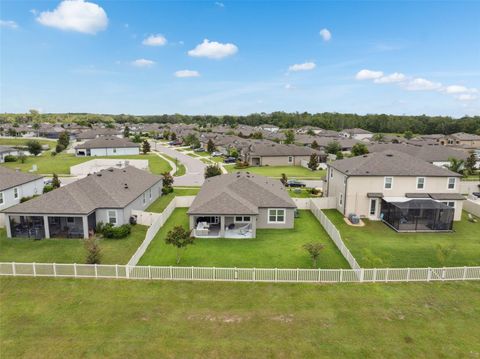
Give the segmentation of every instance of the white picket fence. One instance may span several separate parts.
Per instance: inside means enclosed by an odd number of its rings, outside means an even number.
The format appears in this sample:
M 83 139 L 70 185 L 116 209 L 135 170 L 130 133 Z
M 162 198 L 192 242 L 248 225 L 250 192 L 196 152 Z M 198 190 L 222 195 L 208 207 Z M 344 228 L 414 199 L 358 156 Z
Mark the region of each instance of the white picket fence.
M 266 268 L 231 268 L 197 267 L 147 266 L 72 264 L 0 262 L 0 275 L 9 276 L 58 277 L 89 278 L 134 279 L 169 280 L 220 281 L 269 282 L 336 283 L 405 282 L 471 280 L 480 280 L 480 267 L 413 268 L 403 268 L 347 269 L 288 269 Z
M 362 269 L 354 257 L 344 243 L 338 230 L 328 218 L 321 210 L 318 203 L 312 200 L 310 203 L 310 210 L 319 221 L 322 225 L 325 230 L 337 247 L 349 264 L 353 270 L 357 270 Z

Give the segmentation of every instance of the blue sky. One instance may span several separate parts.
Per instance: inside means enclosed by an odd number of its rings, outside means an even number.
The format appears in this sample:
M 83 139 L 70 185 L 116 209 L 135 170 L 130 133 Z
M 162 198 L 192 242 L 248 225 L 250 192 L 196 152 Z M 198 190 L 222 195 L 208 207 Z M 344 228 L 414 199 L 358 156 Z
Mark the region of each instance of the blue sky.
M 254 112 L 289 111 L 455 115 L 480 114 L 480 2 L 413 2 L 359 2 L 333 2 L 201 1 L 193 2 L 72 0 L 68 1 L 2 1 L 0 15 L 0 112 L 24 112 L 32 108 L 47 112 L 82 112 L 152 114 L 173 113 L 200 114 L 246 114 Z

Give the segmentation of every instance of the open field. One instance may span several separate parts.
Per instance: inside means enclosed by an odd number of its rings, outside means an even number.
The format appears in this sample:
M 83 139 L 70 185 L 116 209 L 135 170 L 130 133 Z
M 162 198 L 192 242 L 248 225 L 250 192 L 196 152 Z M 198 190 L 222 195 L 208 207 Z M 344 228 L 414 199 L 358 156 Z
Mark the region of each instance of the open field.
M 41 156 L 33 157 L 27 157 L 25 163 L 15 162 L 3 163 L 0 165 L 11 168 L 20 168 L 20 170 L 26 172 L 31 169 L 33 164 L 37 165 L 39 174 L 51 174 L 53 173 L 65 175 L 70 175 L 70 167 L 91 160 L 100 158 L 117 159 L 149 159 L 149 166 L 152 173 L 159 174 L 171 170 L 170 165 L 165 160 L 154 154 L 142 155 L 111 156 L 107 157 L 77 157 L 72 154 L 68 154 L 63 152 L 55 156 L 51 156 L 50 152 L 44 152 Z
M 0 229 L 0 261 L 7 262 L 64 263 L 85 263 L 86 252 L 84 248 L 84 240 L 80 239 L 49 239 L 37 240 L 18 238 L 7 238 L 6 233 L 4 229 Z M 99 242 L 102 252 L 102 264 L 126 264 L 131 257 L 135 252 L 144 239 L 148 227 L 139 225 L 132 226 L 132 232 L 130 236 L 124 239 L 100 239 Z
M 18 357 L 33 358 L 191 358 L 396 358 L 477 358 L 480 352 L 480 282 L 337 285 L 184 282 L 32 278 L 13 278 L 1 277 L 0 282 L 0 356 L 6 358 Z
M 362 220 L 366 223 L 364 227 L 353 227 L 346 224 L 341 214 L 335 210 L 323 210 L 340 232 L 344 242 L 361 266 L 366 267 L 431 267 L 454 266 L 480 266 L 480 221 L 476 223 L 468 222 L 465 211 L 461 222 L 454 222 L 454 232 L 450 233 L 398 233 L 379 221 Z M 446 247 L 455 246 L 452 254 L 444 263 L 438 256 L 438 246 Z
M 164 211 L 164 210 L 172 200 L 176 196 L 190 196 L 195 195 L 199 192 L 200 188 L 187 188 L 175 187 L 173 192 L 166 195 L 161 196 L 146 209 L 147 212 L 155 212 L 160 213 Z
M 55 148 L 56 144 L 56 140 L 38 139 L 18 138 L 17 138 L 0 138 L 0 145 L 9 146 L 25 146 L 28 142 L 33 140 L 37 141 L 42 145 L 48 145 L 51 149 Z
M 300 211 L 300 217 L 295 219 L 295 229 L 257 229 L 257 238 L 253 239 L 196 239 L 195 244 L 187 248 L 182 257 L 180 266 L 248 267 L 265 268 L 312 268 L 312 262 L 307 252 L 302 246 L 309 242 L 320 242 L 325 245 L 318 262 L 319 268 L 349 268 L 346 262 L 326 233 L 310 211 Z M 176 250 L 173 246 L 165 244 L 164 240 L 167 232 L 177 225 L 181 225 L 188 229 L 188 217 L 185 208 L 177 208 L 156 236 L 141 259 L 138 265 L 176 265 Z
M 299 166 L 273 166 L 251 167 L 246 168 L 242 169 L 237 169 L 232 165 L 225 166 L 225 167 L 229 173 L 234 173 L 240 171 L 246 171 L 257 174 L 269 177 L 280 178 L 283 172 L 290 179 L 320 179 L 325 176 L 326 172 L 325 170 L 312 171 L 306 168 Z

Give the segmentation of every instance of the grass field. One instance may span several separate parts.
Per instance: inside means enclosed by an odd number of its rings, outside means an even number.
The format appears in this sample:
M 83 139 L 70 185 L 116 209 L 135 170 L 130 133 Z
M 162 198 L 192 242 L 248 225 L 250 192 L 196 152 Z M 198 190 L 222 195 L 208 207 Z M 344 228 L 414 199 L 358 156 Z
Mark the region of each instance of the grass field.
M 229 173 L 234 173 L 240 171 L 246 171 L 257 174 L 269 177 L 280 178 L 283 172 L 290 179 L 320 179 L 325 176 L 326 172 L 325 170 L 312 171 L 306 168 L 298 166 L 273 166 L 251 167 L 246 168 L 242 169 L 237 169 L 232 165 L 225 166 L 225 167 Z
M 391 229 L 381 222 L 364 220 L 365 227 L 353 227 L 346 224 L 341 214 L 335 210 L 323 210 L 341 233 L 343 240 L 361 266 L 368 267 L 431 267 L 454 266 L 480 266 L 480 222 L 474 223 L 468 222 L 464 211 L 462 222 L 454 222 L 454 233 L 398 233 Z M 445 247 L 454 246 L 453 254 L 444 263 L 438 258 L 438 245 Z
M 429 358 L 478 358 L 480 351 L 480 282 L 315 285 L 299 284 L 230 283 L 106 280 L 34 278 L 4 278 L 0 279 L 0 357 L 7 358 L 224 358 Z
M 33 140 L 37 141 L 42 145 L 48 145 L 51 149 L 55 148 L 56 144 L 56 140 L 37 139 L 19 138 L 0 138 L 0 145 L 9 146 L 25 146 L 28 142 Z
M 0 229 L 0 261 L 7 262 L 22 262 L 53 263 L 85 263 L 86 252 L 84 248 L 84 241 L 81 239 L 49 239 L 37 240 L 18 238 L 7 238 L 6 233 L 4 229 Z M 124 239 L 100 239 L 99 242 L 102 252 L 102 264 L 126 264 L 131 257 L 135 252 L 144 239 L 148 228 L 145 226 L 137 225 L 132 227 L 132 234 L 128 237 Z
M 177 187 L 179 188 L 174 188 L 173 192 L 167 195 L 163 195 L 159 198 L 147 208 L 146 212 L 154 212 L 161 213 L 165 209 L 175 196 L 190 196 L 195 195 L 199 192 L 200 188 L 183 188 Z
M 326 233 L 321 225 L 309 211 L 300 211 L 300 217 L 295 219 L 295 229 L 257 229 L 257 239 L 196 239 L 194 244 L 186 249 L 179 266 L 206 266 L 227 267 L 312 268 L 312 263 L 306 251 L 302 246 L 308 242 L 320 242 L 326 245 L 320 256 L 318 264 L 322 268 L 348 268 L 348 265 Z M 172 246 L 165 244 L 164 239 L 168 231 L 176 225 L 181 225 L 188 229 L 188 217 L 185 208 L 177 208 L 166 223 L 160 230 L 140 261 L 140 265 L 175 265 L 176 249 Z
M 186 169 L 182 162 L 181 162 L 177 159 L 167 155 L 163 153 L 161 153 L 162 156 L 168 159 L 176 164 L 177 169 L 175 173 L 174 174 L 175 177 L 177 177 L 185 175 L 186 171 Z
M 27 157 L 25 163 L 15 162 L 3 163 L 0 165 L 11 168 L 19 168 L 26 173 L 30 168 L 31 170 L 33 164 L 37 164 L 39 174 L 51 174 L 53 173 L 66 175 L 70 175 L 70 167 L 94 159 L 102 158 L 115 159 L 149 159 L 149 166 L 152 173 L 159 174 L 171 170 L 170 165 L 165 160 L 154 154 L 142 155 L 138 155 L 99 157 L 77 157 L 72 154 L 62 153 L 58 154 L 55 156 L 51 156 L 49 152 L 45 152 L 41 156 L 33 157 Z

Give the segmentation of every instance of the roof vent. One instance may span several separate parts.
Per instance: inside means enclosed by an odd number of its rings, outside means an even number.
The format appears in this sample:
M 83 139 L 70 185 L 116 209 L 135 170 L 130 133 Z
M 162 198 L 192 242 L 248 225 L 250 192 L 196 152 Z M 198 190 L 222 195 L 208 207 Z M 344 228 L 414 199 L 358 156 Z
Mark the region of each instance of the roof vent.
M 367 158 L 368 156 L 366 154 L 361 157 Z
M 113 172 L 113 168 L 109 168 L 108 170 L 109 172 Z
M 124 189 L 128 189 L 129 188 L 127 183 L 124 184 Z
M 101 173 L 97 173 L 97 176 L 100 177 L 103 175 Z
M 386 156 L 389 157 L 393 157 L 393 154 L 387 153 Z

